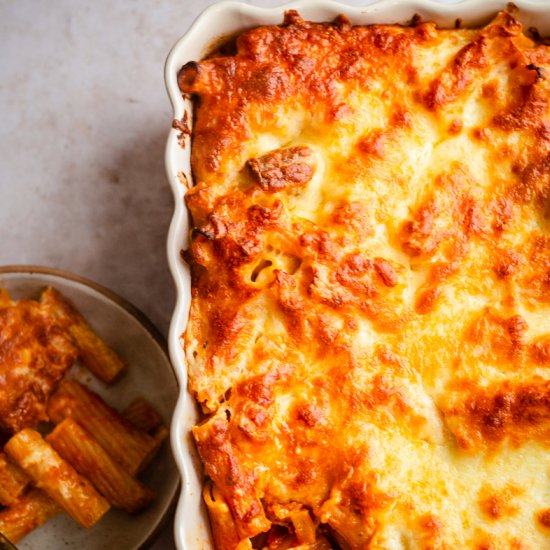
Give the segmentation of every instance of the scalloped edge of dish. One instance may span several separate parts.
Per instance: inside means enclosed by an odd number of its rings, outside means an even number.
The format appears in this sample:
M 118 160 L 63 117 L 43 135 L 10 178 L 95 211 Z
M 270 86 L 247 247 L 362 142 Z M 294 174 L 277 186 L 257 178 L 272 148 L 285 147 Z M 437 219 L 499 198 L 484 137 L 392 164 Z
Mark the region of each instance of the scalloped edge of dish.
M 297 9 L 304 18 L 316 21 L 329 21 L 341 13 L 347 14 L 353 24 L 394 23 L 407 24 L 416 13 L 426 20 L 433 20 L 443 27 L 452 27 L 458 18 L 464 26 L 476 26 L 486 22 L 510 3 L 504 0 L 468 0 L 446 3 L 430 0 L 380 0 L 358 7 L 328 0 L 295 0 L 275 7 L 265 8 L 234 1 L 224 1 L 211 5 L 202 12 L 184 35 L 176 43 L 168 55 L 165 65 L 165 84 L 173 109 L 173 118 L 180 121 L 187 111 L 188 124 L 192 124 L 192 106 L 190 100 L 182 96 L 177 83 L 177 72 L 186 62 L 203 58 L 221 38 L 254 26 L 281 23 L 286 9 Z M 189 220 L 184 201 L 185 192 L 192 183 L 190 163 L 190 138 L 185 136 L 185 149 L 178 144 L 179 130 L 173 128 L 169 133 L 165 155 L 166 173 L 175 199 L 175 208 L 167 239 L 167 254 L 169 266 L 177 289 L 177 300 L 170 326 L 168 338 L 169 353 L 180 385 L 180 393 L 171 425 L 171 441 L 173 453 L 182 478 L 182 486 L 174 523 L 174 535 L 178 550 L 192 550 L 212 547 L 208 518 L 202 498 L 202 467 L 189 431 L 199 417 L 194 398 L 187 390 L 187 373 L 181 340 L 187 321 L 191 295 L 189 268 L 181 256 L 181 251 L 188 247 Z M 526 27 L 535 26 L 544 33 L 550 32 L 550 11 L 543 1 L 517 0 L 518 17 Z

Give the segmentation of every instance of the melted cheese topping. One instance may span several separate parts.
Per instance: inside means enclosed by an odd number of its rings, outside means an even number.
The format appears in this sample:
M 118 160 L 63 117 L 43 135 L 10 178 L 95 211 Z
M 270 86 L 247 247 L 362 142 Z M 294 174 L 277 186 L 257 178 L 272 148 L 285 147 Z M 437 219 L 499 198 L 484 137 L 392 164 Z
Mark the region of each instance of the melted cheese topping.
M 550 201 L 550 49 L 523 36 L 521 25 L 505 12 L 483 29 L 440 30 L 432 22 L 414 26 L 352 26 L 342 17 L 333 24 L 311 24 L 290 11 L 283 25 L 256 28 L 238 37 L 236 53 L 185 65 L 179 76 L 181 90 L 197 97 L 192 156 L 196 186 L 186 195 L 194 226 L 188 258 L 192 266 L 193 296 L 185 343 L 191 388 L 209 418 L 193 431 L 207 473 L 217 489 L 206 500 L 230 511 L 234 526 L 216 527 L 215 537 L 219 548 L 312 548 L 387 549 L 468 548 L 546 548 L 550 546 Z
M 5 290 L 0 287 L 0 436 L 17 432 L 26 427 L 33 427 L 40 421 L 49 420 L 45 410 L 47 400 L 50 394 L 77 358 L 78 351 L 66 329 L 56 318 L 50 307 L 33 300 L 12 301 Z

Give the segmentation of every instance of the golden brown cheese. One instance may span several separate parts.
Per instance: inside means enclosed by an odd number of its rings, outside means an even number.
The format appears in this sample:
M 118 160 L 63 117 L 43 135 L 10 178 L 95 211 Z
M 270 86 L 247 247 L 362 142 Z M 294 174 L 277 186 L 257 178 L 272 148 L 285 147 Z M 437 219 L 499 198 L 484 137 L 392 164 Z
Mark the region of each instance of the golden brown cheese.
M 50 308 L 33 300 L 12 301 L 4 290 L 0 288 L 0 433 L 14 433 L 26 427 L 33 427 L 40 421 L 47 420 L 45 406 L 49 395 L 77 358 L 78 351 L 67 331 L 56 319 Z
M 191 233 L 192 304 L 185 342 L 190 387 L 208 416 L 193 432 L 213 488 L 205 492 L 219 548 L 459 549 L 549 548 L 550 540 L 550 48 L 524 36 L 520 23 L 505 11 L 484 28 L 444 30 L 433 24 L 352 26 L 342 16 L 332 24 L 309 23 L 290 11 L 282 25 L 254 28 L 238 37 L 235 55 L 221 55 L 184 66 L 179 75 L 180 89 L 196 98 L 191 158 L 196 184 L 185 197 L 195 225 Z

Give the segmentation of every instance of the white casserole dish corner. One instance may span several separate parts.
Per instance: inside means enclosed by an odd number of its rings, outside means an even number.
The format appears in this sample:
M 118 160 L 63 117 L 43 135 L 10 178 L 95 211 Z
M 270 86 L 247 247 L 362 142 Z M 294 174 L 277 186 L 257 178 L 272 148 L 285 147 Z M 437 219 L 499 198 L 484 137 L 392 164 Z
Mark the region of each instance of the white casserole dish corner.
M 235 1 L 225 1 L 212 5 L 201 14 L 187 32 L 175 45 L 168 56 L 165 66 L 165 82 L 174 113 L 172 118 L 182 121 L 187 111 L 187 124 L 192 125 L 192 103 L 180 93 L 177 82 L 177 73 L 185 63 L 202 59 L 221 38 L 258 25 L 282 23 L 285 10 L 296 8 L 305 19 L 316 21 L 330 21 L 343 12 L 354 24 L 395 23 L 408 24 L 416 13 L 424 20 L 432 20 L 444 27 L 453 27 L 459 18 L 463 26 L 478 26 L 488 21 L 509 3 L 505 0 L 468 0 L 456 2 L 437 2 L 433 0 L 383 0 L 376 2 L 365 2 L 359 7 L 326 0 L 298 0 L 272 8 L 262 8 Z M 191 296 L 189 270 L 180 252 L 187 248 L 189 223 L 184 197 L 188 185 L 192 185 L 190 162 L 190 138 L 180 139 L 181 129 L 173 128 L 169 133 L 165 156 L 166 172 L 175 198 L 175 209 L 167 240 L 167 253 L 169 265 L 177 288 L 177 302 L 174 310 L 168 338 L 169 351 L 180 385 L 180 394 L 171 425 L 171 440 L 173 452 L 182 477 L 182 487 L 176 514 L 174 530 L 176 544 L 179 550 L 200 550 L 212 548 L 207 514 L 202 499 L 202 473 L 199 459 L 189 431 L 199 418 L 193 396 L 187 391 L 187 378 L 185 360 L 182 349 L 181 336 L 185 329 Z M 541 34 L 550 34 L 550 11 L 546 0 L 516 0 L 515 4 L 519 10 L 516 15 L 526 28 L 537 27 Z M 185 143 L 184 149 L 180 145 L 180 140 Z

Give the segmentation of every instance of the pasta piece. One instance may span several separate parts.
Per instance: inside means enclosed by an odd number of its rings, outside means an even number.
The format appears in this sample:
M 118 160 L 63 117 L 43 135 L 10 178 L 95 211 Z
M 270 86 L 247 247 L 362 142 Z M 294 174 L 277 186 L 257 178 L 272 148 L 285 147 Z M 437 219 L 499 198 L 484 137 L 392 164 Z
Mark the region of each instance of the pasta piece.
M 110 508 L 109 504 L 95 489 L 87 479 L 79 475 L 71 465 L 61 458 L 53 448 L 44 440 L 38 432 L 30 429 L 24 429 L 19 432 L 8 441 L 4 448 L 9 457 L 13 459 L 34 481 L 37 487 L 43 490 L 79 523 L 85 527 L 92 527 Z
M 237 531 L 235 523 L 228 505 L 223 497 L 214 484 L 212 482 L 205 484 L 203 491 L 203 497 L 207 507 L 216 549 L 223 550 L 231 550 L 238 548 L 251 548 L 250 542 L 246 539 L 249 546 L 244 545 L 244 541 L 242 547 L 239 544 L 240 538 Z
M 15 544 L 33 530 L 47 522 L 61 512 L 62 508 L 44 492 L 38 489 L 33 489 L 8 508 L 0 511 L 0 532 L 11 542 Z
M 11 299 L 8 292 L 5 288 L 0 287 L 0 308 L 9 307 L 12 303 Z
M 150 403 L 143 398 L 139 397 L 133 401 L 123 412 L 123 416 L 135 426 L 146 432 L 151 433 L 156 428 L 162 424 L 162 420 L 160 416 Z
M 161 417 L 151 405 L 151 404 L 144 399 L 139 397 L 130 404 L 123 412 L 123 416 L 135 426 L 149 433 L 154 439 L 156 443 L 154 454 L 156 454 L 162 443 L 169 435 L 169 431 L 162 421 Z
M 270 518 L 274 521 L 268 538 L 279 539 L 285 540 L 290 537 L 294 539 L 293 548 L 297 545 L 304 548 L 308 548 L 319 540 L 317 530 L 318 521 L 313 520 L 308 509 L 298 502 L 289 502 L 291 503 L 281 504 L 272 503 L 269 507 L 269 512 Z M 292 527 L 288 524 L 291 523 Z
M 112 457 L 116 461 L 132 475 L 136 475 L 151 459 L 158 449 L 159 443 L 151 436 L 135 427 L 125 419 L 115 410 L 106 404 L 100 397 L 77 382 L 72 380 L 67 380 L 60 385 L 57 391 L 50 399 L 47 412 L 54 423 L 59 423 L 66 417 L 72 418 L 97 440 L 100 444 Z
M 308 544 L 313 543 L 317 540 L 316 531 L 316 527 L 311 518 L 310 514 L 307 509 L 303 508 L 302 509 L 294 511 L 290 514 L 290 518 L 294 527 L 297 539 L 300 544 Z
M 334 546 L 323 536 L 319 536 L 314 543 L 310 543 L 302 544 L 297 547 L 296 546 L 296 550 L 333 550 Z
M 0 504 L 7 506 L 10 505 L 20 497 L 28 485 L 30 480 L 23 470 L 8 460 L 8 459 L 4 453 L 0 452 Z
M 79 357 L 87 368 L 96 376 L 106 383 L 112 383 L 121 376 L 127 366 L 122 358 L 103 341 L 99 336 L 95 334 L 86 321 L 71 303 L 64 298 L 59 292 L 52 288 L 48 288 L 41 295 L 41 303 L 50 307 L 54 316 L 67 324 L 67 330 L 74 339 L 79 350 Z
M 157 450 L 165 439 L 169 436 L 169 431 L 166 426 L 162 425 L 159 425 L 156 430 L 151 434 L 157 443 Z
M 144 486 L 113 460 L 97 441 L 76 422 L 70 418 L 66 418 L 45 438 L 62 457 L 66 460 L 80 473 L 88 478 L 99 492 L 115 507 L 120 508 L 131 513 L 138 512 L 148 505 L 154 497 L 154 492 Z

